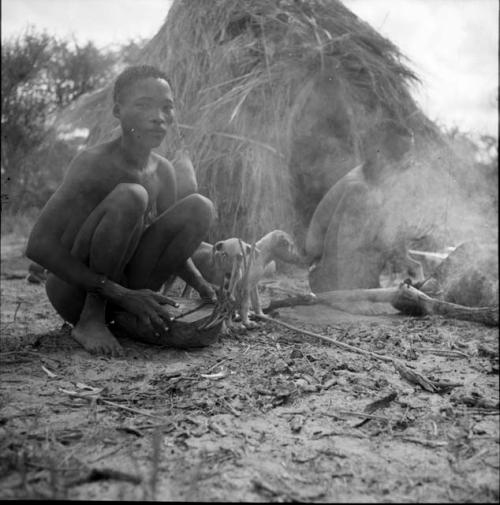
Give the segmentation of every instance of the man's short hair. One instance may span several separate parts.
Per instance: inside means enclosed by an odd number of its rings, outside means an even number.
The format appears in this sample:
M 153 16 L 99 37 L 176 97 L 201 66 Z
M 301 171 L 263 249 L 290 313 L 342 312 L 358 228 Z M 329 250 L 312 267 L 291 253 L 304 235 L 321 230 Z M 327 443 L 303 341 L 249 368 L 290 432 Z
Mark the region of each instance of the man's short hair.
M 152 77 L 153 78 L 160 78 L 165 80 L 170 86 L 170 82 L 166 74 L 158 68 L 148 65 L 138 65 L 136 66 L 131 66 L 125 69 L 116 79 L 113 90 L 113 99 L 115 103 L 119 102 L 125 89 L 129 87 L 136 82 L 145 79 Z

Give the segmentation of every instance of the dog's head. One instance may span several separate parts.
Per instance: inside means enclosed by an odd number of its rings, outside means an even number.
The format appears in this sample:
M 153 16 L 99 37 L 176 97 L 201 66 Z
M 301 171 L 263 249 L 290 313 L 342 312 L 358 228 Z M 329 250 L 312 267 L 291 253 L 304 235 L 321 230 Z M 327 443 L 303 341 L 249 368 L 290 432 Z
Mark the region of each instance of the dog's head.
M 274 258 L 290 263 L 301 263 L 305 260 L 300 253 L 293 238 L 287 232 L 280 230 L 274 230 L 271 237 L 272 241 L 271 246 Z
M 214 244 L 213 253 L 214 262 L 218 270 L 226 273 L 230 273 L 233 267 L 233 263 L 236 261 L 242 266 L 244 266 L 245 262 L 249 260 L 252 248 L 249 244 L 238 238 L 230 238 L 225 240 L 219 241 Z M 255 248 L 254 253 L 255 257 L 258 257 L 259 251 Z

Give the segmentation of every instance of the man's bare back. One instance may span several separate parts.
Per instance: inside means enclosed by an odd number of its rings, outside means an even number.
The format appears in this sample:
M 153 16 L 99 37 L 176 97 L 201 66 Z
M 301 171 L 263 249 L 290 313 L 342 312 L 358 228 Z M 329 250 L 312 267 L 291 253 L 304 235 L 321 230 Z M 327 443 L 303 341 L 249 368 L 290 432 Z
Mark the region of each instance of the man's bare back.
M 166 77 L 154 67 L 131 67 L 120 75 L 115 85 L 114 113 L 121 123 L 122 135 L 116 140 L 85 150 L 73 160 L 61 185 L 44 208 L 30 236 L 26 255 L 49 270 L 46 288 L 51 303 L 62 317 L 74 326 L 72 336 L 91 352 L 120 354 L 122 349 L 108 327 L 110 320 L 123 320 L 124 315 L 128 317 L 127 327 L 141 327 L 141 331 L 155 335 L 168 344 L 168 314 L 163 306 L 169 300 L 155 292 L 168 277 L 180 269 L 190 271 L 188 259 L 206 235 L 214 214 L 211 202 L 197 193 L 177 201 L 174 169 L 166 159 L 150 151 L 160 144 L 173 117 L 173 96 Z
M 403 255 L 399 245 L 387 242 L 383 232 L 384 227 L 382 210 L 384 203 L 385 193 L 391 190 L 385 181 L 396 170 L 403 170 L 408 165 L 402 161 L 413 143 L 413 137 L 411 132 L 394 123 L 388 125 L 385 130 L 382 126 L 369 137 L 365 149 L 366 160 L 346 174 L 333 185 L 319 203 L 313 215 L 307 232 L 305 249 L 312 266 L 309 273 L 309 281 L 312 290 L 317 293 L 342 289 L 365 288 L 378 288 L 380 274 L 389 257 L 399 255 L 406 265 L 406 250 Z

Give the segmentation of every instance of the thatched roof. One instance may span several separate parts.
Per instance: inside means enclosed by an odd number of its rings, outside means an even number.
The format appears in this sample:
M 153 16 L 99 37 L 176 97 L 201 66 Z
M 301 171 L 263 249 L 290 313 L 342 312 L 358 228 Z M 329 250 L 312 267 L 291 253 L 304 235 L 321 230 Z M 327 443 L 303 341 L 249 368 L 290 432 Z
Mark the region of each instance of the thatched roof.
M 138 63 L 156 65 L 168 73 L 173 87 L 181 130 L 197 172 L 200 190 L 215 202 L 219 215 L 218 225 L 212 238 L 236 234 L 249 241 L 275 227 L 302 233 L 318 201 L 333 183 L 364 158 L 363 147 L 378 124 L 389 121 L 413 132 L 417 140 L 438 135 L 435 127 L 418 108 L 410 93 L 410 86 L 418 81 L 396 46 L 336 0 L 175 0 L 161 29 L 142 51 Z M 91 103 L 93 121 L 90 143 L 108 138 L 117 124 L 111 114 L 111 87 Z M 171 154 L 174 137 L 167 139 L 161 150 L 167 157 Z

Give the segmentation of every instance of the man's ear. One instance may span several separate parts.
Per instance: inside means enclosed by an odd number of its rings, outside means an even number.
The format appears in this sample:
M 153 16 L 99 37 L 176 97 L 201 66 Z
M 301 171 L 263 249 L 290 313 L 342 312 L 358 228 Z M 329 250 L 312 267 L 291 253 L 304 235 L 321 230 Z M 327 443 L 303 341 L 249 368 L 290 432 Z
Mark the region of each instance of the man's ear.
M 113 106 L 112 112 L 114 117 L 115 117 L 118 119 L 120 119 L 120 104 L 116 102 L 115 102 Z

